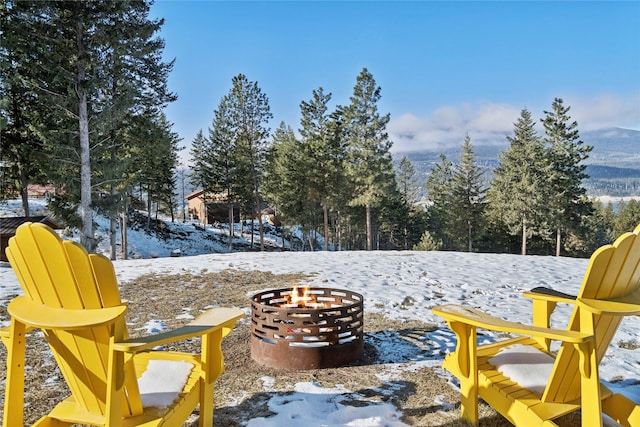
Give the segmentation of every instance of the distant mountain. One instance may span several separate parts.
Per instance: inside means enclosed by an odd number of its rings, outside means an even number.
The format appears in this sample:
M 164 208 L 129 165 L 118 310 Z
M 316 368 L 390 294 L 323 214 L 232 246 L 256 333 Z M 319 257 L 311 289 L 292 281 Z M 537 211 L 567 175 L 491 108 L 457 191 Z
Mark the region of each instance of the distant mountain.
M 604 129 L 581 133 L 581 138 L 585 143 L 594 147 L 587 162 L 588 164 L 618 167 L 627 167 L 635 169 L 640 169 L 640 131 L 617 128 Z
M 640 131 L 618 128 L 607 128 L 598 130 L 581 132 L 581 139 L 584 143 L 595 147 L 587 160 L 587 172 L 591 177 L 584 183 L 589 195 L 596 196 L 604 195 L 617 196 L 640 196 Z M 395 161 L 399 161 L 403 156 L 407 156 L 414 166 L 418 183 L 422 186 L 432 167 L 441 160 L 439 158 L 441 153 L 446 155 L 447 159 L 454 162 L 458 161 L 461 149 L 459 147 L 442 151 L 425 150 L 414 152 L 398 152 L 393 155 Z M 494 145 L 473 145 L 479 165 L 486 168 L 489 177 L 492 170 L 497 166 L 499 153 L 509 147 L 505 137 L 504 144 Z

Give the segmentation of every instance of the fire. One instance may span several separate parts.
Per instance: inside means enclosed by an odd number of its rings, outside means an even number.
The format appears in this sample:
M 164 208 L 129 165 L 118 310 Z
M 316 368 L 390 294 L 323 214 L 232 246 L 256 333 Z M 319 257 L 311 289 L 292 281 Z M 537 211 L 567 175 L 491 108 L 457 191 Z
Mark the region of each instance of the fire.
M 286 307 L 316 308 L 324 308 L 325 304 L 323 303 L 317 302 L 315 294 L 310 293 L 310 288 L 306 287 L 299 290 L 297 286 L 294 286 L 291 293 L 287 296 L 287 300 L 284 305 Z

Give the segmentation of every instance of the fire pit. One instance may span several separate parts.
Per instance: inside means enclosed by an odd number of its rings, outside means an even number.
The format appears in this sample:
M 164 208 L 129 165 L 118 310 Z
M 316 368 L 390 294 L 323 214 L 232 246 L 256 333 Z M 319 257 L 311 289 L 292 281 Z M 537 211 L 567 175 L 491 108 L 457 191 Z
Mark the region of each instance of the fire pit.
M 252 297 L 251 353 L 254 360 L 270 367 L 298 370 L 337 367 L 361 358 L 363 354 L 363 298 L 360 294 L 343 290 L 327 288 L 307 288 L 301 291 L 296 288 L 263 291 Z

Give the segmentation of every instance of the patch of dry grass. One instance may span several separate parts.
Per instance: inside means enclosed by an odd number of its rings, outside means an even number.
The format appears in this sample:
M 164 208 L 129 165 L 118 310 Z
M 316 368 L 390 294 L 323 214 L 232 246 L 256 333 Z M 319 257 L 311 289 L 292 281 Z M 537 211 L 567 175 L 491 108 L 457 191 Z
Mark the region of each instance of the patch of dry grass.
M 379 362 L 379 356 L 371 341 L 365 337 L 365 353 L 362 360 L 341 368 L 304 371 L 278 370 L 260 365 L 251 359 L 249 340 L 251 328 L 246 320 L 239 324 L 223 342 L 226 372 L 216 383 L 216 393 L 215 426 L 240 426 L 250 418 L 271 415 L 266 402 L 277 393 L 292 393 L 295 383 L 313 381 L 324 387 L 342 385 L 353 392 L 350 405 L 360 406 L 379 401 L 392 402 L 403 414 L 403 422 L 413 426 L 467 426 L 459 417 L 459 398 L 457 392 L 431 368 L 406 371 L 394 369 L 396 376 L 390 380 L 382 380 L 380 374 L 391 368 Z M 287 287 L 307 281 L 309 277 L 293 274 L 276 275 L 269 272 L 225 270 L 217 273 L 203 271 L 201 275 L 184 274 L 166 275 L 146 275 L 121 287 L 122 298 L 129 301 L 127 322 L 131 336 L 144 335 L 144 326 L 149 320 L 162 319 L 171 329 L 188 323 L 189 319 L 176 319 L 179 315 L 187 313 L 196 316 L 209 306 L 249 307 L 249 296 L 264 289 Z M 25 424 L 30 425 L 69 393 L 40 333 L 32 332 L 28 338 L 25 407 Z M 390 320 L 376 313 L 365 313 L 365 334 L 395 330 L 405 340 L 421 345 L 420 337 L 435 327 L 419 321 L 403 322 Z M 485 404 L 480 403 L 481 426 L 510 426 L 508 422 Z M 198 343 L 191 340 L 171 346 L 166 349 L 198 352 Z M 263 377 L 271 377 L 276 381 L 271 389 L 265 389 Z M 0 320 L 7 320 L 6 306 L 7 300 L 0 307 Z M 195 413 L 185 426 L 197 426 L 197 417 Z M 0 365 L 0 378 L 6 378 L 5 362 Z M 6 361 L 6 349 L 0 345 L 0 359 Z M 1 405 L 4 400 L 4 380 L 0 385 Z M 435 402 L 436 395 L 449 404 L 444 406 Z

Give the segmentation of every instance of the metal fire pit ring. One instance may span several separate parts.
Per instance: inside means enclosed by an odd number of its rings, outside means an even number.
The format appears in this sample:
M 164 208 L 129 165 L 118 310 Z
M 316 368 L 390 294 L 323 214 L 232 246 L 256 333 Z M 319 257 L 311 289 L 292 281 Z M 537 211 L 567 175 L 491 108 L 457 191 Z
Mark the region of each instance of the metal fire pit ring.
M 294 289 L 289 288 L 264 291 L 252 296 L 251 331 L 251 355 L 254 360 L 266 366 L 296 370 L 302 370 L 338 367 L 361 358 L 363 354 L 363 296 L 357 293 L 339 289 L 327 288 L 309 288 L 304 291 L 319 303 L 312 307 L 293 306 L 287 303 Z M 321 302 L 325 307 L 320 307 Z

